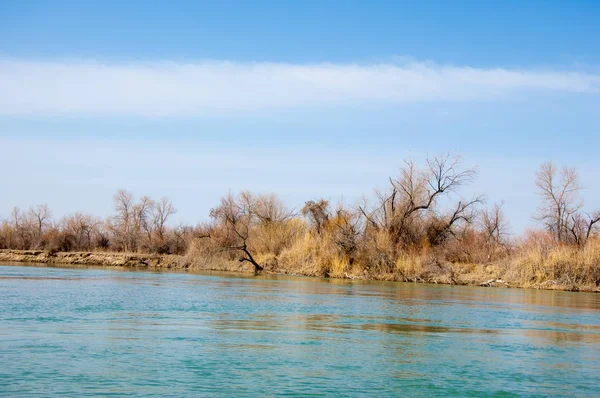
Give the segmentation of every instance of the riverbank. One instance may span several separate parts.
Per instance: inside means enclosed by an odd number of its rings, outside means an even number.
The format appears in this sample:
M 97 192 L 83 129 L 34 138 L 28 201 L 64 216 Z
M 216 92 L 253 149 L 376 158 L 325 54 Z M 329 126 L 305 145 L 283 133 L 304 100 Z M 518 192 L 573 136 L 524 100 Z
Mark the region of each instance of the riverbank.
M 94 252 L 53 252 L 41 250 L 0 250 L 0 261 L 37 264 L 44 264 L 94 266 L 146 267 L 175 268 L 182 268 L 183 265 L 176 256 L 145 255 L 139 254 L 114 253 Z
M 117 267 L 189 271 L 219 271 L 249 273 L 254 273 L 253 268 L 250 264 L 236 261 L 214 262 L 203 262 L 189 256 L 106 252 L 52 252 L 41 250 L 0 250 L 0 262 L 11 263 L 21 263 L 25 265 L 52 265 Z M 539 283 L 522 283 L 508 272 L 509 267 L 503 263 L 489 265 L 465 264 L 450 264 L 446 266 L 414 278 L 407 278 L 401 274 L 393 273 L 378 274 L 366 272 L 359 274 L 345 273 L 335 278 L 347 279 L 391 281 L 476 286 L 572 291 L 600 292 L 600 287 L 592 285 L 566 285 L 550 280 Z M 282 266 L 276 261 L 267 261 L 264 272 L 275 274 L 320 277 L 328 277 L 311 268 Z
M 130 253 L 100 252 L 52 252 L 44 250 L 18 250 L 6 249 L 0 251 L 0 262 L 31 264 L 86 266 L 121 267 L 187 270 L 207 270 L 241 272 L 253 272 L 251 266 L 237 266 L 233 264 L 225 263 L 220 266 L 216 264 L 211 264 L 204 267 L 197 263 L 192 264 L 186 256 Z

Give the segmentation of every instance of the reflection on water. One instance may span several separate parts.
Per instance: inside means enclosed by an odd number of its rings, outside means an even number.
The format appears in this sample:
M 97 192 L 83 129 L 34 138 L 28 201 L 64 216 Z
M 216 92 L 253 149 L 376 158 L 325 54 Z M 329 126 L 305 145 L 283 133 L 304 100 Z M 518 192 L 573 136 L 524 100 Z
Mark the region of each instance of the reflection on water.
M 409 333 L 413 332 L 428 333 L 498 333 L 500 330 L 438 326 L 424 323 L 430 323 L 430 320 L 405 318 L 354 316 L 343 316 L 327 314 L 296 315 L 284 316 L 260 315 L 250 319 L 218 319 L 211 322 L 212 328 L 220 330 L 294 330 L 325 331 L 343 333 L 353 330 L 375 331 L 387 333 Z M 382 318 L 389 322 L 378 323 Z
M 478 396 L 492 395 L 541 396 L 591 396 L 600 390 L 600 295 L 580 293 L 312 279 L 275 276 L 248 277 L 237 275 L 136 272 L 119 272 L 103 269 L 0 267 L 0 395 L 149 395 L 289 395 Z
M 542 338 L 547 339 L 556 344 L 559 344 L 571 342 L 584 342 L 596 344 L 600 343 L 600 334 L 581 333 L 576 331 L 545 330 L 526 330 L 522 333 L 528 337 L 537 338 Z

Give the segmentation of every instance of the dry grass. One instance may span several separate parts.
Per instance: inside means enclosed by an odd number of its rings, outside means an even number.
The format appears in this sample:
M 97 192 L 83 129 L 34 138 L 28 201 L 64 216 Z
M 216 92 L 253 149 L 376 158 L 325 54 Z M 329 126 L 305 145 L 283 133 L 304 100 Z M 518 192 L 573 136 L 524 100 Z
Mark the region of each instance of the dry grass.
M 415 254 L 404 253 L 399 256 L 395 263 L 396 267 L 396 271 L 406 280 L 414 280 L 421 279 L 425 268 L 429 260 L 429 257 L 426 251 Z
M 527 241 L 510 261 L 510 265 L 507 274 L 507 278 L 514 280 L 526 287 L 537 287 L 560 286 L 565 289 L 576 290 L 583 288 L 587 290 L 593 289 L 600 284 L 600 240 L 596 239 L 592 240 L 583 248 L 571 245 L 552 245 L 541 239 Z
M 590 241 L 583 249 L 575 246 L 557 246 L 544 235 L 531 237 L 521 242 L 512 255 L 507 254 L 491 262 L 449 261 L 445 258 L 443 252 L 436 252 L 428 248 L 404 252 L 397 255 L 392 265 L 386 265 L 382 258 L 388 259 L 391 255 L 383 239 L 377 242 L 381 247 L 374 246 L 363 248 L 353 261 L 339 253 L 327 235 L 322 236 L 307 232 L 277 257 L 274 271 L 315 276 L 343 277 L 389 280 L 477 285 L 490 280 L 501 280 L 513 287 L 542 288 L 552 289 L 597 291 L 600 283 L 600 239 Z
M 323 237 L 311 232 L 306 232 L 280 254 L 278 264 L 280 269 L 287 273 L 299 273 L 314 276 L 328 276 L 331 274 L 332 264 L 336 253 L 331 248 L 331 243 L 327 237 Z M 338 263 L 337 267 L 340 267 Z
M 364 268 L 357 259 L 342 252 L 336 244 L 334 237 L 328 233 L 319 234 L 312 231 L 307 231 L 296 240 L 277 257 L 277 264 L 279 272 L 308 275 L 313 276 L 342 278 L 347 277 L 363 277 Z

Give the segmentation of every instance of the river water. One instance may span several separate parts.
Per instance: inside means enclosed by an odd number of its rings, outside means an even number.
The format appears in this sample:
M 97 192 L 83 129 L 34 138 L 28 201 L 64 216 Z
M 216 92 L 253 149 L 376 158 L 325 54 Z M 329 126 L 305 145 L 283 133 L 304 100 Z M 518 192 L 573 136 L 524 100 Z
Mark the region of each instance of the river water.
M 485 396 L 591 396 L 600 394 L 600 294 L 489 288 L 330 280 L 282 277 L 245 277 L 237 275 L 139 272 L 98 269 L 0 266 L 0 395 L 13 396 L 157 395 L 166 396 Z

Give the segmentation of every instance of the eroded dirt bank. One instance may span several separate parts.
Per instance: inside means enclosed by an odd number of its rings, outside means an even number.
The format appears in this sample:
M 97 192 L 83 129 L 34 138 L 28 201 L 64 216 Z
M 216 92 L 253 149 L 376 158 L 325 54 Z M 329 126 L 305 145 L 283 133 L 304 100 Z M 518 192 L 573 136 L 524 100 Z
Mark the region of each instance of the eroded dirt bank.
M 212 264 L 190 263 L 185 256 L 129 253 L 91 252 L 50 252 L 42 250 L 0 250 L 0 262 L 13 263 L 88 266 L 123 267 L 168 269 L 189 270 L 212 270 L 219 271 L 252 272 L 251 266 L 232 263 Z

